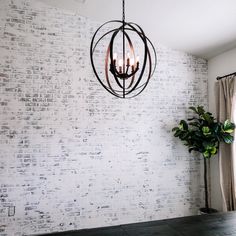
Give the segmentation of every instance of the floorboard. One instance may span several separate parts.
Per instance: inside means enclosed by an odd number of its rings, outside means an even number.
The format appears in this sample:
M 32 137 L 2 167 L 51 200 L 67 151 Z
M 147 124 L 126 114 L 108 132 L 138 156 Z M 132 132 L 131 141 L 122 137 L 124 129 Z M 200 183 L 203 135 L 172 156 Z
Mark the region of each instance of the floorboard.
M 164 220 L 147 222 L 116 226 L 103 228 L 83 230 L 48 234 L 43 234 L 50 236 L 236 236 L 236 212 L 232 212 L 228 213 L 218 213 L 209 215 L 195 216 Z

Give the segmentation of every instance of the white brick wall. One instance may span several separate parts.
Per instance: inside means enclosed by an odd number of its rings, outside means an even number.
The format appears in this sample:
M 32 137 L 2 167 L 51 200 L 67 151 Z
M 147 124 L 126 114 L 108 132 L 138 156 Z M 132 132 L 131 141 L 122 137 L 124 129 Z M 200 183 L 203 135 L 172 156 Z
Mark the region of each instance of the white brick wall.
M 186 110 L 190 105 L 207 104 L 207 64 L 204 60 L 160 46 L 157 47 L 158 65 L 154 77 L 144 92 L 136 98 L 131 100 L 116 99 L 106 92 L 100 85 L 94 76 L 90 65 L 89 52 L 90 39 L 98 23 L 62 10 L 55 9 L 33 0 L 1 0 L 0 5 L 0 187 L 0 235 L 17 235 L 41 233 L 87 228 L 161 219 L 195 214 L 202 203 L 200 183 L 200 160 L 187 152 L 179 141 L 173 138 L 171 130 L 178 120 L 186 117 Z

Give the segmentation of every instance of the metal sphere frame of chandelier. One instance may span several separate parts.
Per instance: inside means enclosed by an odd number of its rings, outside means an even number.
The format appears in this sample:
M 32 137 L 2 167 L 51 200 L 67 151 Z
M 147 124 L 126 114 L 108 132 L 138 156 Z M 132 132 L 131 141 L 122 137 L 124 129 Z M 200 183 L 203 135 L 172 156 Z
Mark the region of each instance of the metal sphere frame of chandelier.
M 122 0 L 123 14 L 122 21 L 118 20 L 112 20 L 105 23 L 99 27 L 93 35 L 90 47 L 90 55 L 92 67 L 96 77 L 103 87 L 110 93 L 115 96 L 119 98 L 131 98 L 135 97 L 141 93 L 146 87 L 156 68 L 157 60 L 156 52 L 154 46 L 151 41 L 147 38 L 144 32 L 140 26 L 135 23 L 125 21 L 125 0 Z M 100 73 L 96 68 L 94 60 L 94 55 L 98 45 L 107 35 L 111 34 L 111 38 L 109 44 L 105 53 L 105 79 L 102 80 L 99 75 Z M 131 32 L 136 34 L 143 44 L 144 50 L 142 63 L 140 63 L 139 56 L 135 56 L 134 47 L 130 36 L 129 35 Z M 122 58 L 118 60 L 117 53 L 114 53 L 114 42 L 119 32 L 122 34 Z M 115 23 L 121 25 L 116 28 L 107 31 L 107 32 L 97 39 L 96 38 L 99 32 L 103 30 L 105 27 L 109 27 L 109 24 L 113 24 Z M 152 60 L 151 51 L 154 57 L 153 65 Z M 126 48 L 127 44 L 129 53 L 126 53 Z M 143 79 L 145 74 L 146 79 Z

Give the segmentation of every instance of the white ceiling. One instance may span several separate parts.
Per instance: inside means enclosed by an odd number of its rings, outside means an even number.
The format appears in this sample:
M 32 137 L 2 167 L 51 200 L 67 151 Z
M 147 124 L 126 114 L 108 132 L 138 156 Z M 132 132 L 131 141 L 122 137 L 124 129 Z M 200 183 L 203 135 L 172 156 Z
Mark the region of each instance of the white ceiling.
M 159 43 L 175 49 L 187 52 L 205 58 L 210 58 L 230 49 L 236 47 L 236 0 L 126 0 L 126 15 L 127 21 L 131 21 L 140 24 L 149 38 L 156 44 Z M 72 11 L 99 21 L 104 22 L 113 19 L 121 19 L 121 0 L 38 0 L 54 6 Z

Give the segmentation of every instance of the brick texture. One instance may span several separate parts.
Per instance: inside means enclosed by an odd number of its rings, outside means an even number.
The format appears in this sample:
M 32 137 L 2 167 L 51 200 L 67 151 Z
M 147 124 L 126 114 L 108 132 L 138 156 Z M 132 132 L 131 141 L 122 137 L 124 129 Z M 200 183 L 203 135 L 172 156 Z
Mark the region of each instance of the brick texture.
M 104 90 L 94 76 L 90 64 L 89 51 L 90 41 L 93 33 L 100 24 L 84 17 L 44 5 L 34 0 L 1 0 L 0 5 L 0 235 L 16 235 L 35 234 L 105 226 L 183 216 L 196 214 L 202 203 L 201 162 L 199 158 L 189 154 L 178 140 L 173 137 L 171 130 L 178 120 L 189 116 L 186 112 L 189 106 L 201 104 L 207 106 L 207 61 L 157 45 L 158 66 L 153 78 L 144 92 L 135 99 L 125 100 L 114 98 Z

